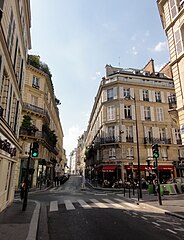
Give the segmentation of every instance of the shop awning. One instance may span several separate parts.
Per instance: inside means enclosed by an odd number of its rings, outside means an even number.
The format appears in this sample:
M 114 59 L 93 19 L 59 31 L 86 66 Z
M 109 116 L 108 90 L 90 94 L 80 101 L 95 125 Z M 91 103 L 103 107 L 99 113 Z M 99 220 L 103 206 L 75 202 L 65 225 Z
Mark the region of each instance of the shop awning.
M 168 171 L 173 170 L 173 166 L 169 165 L 162 165 L 158 166 L 159 168 L 159 170 Z M 156 169 L 152 166 L 150 166 L 149 169 L 148 168 L 148 166 L 144 165 L 141 165 L 140 168 L 141 171 L 147 170 L 153 170 Z M 133 167 L 132 167 L 128 165 L 126 165 L 125 168 L 127 170 L 132 170 L 136 171 L 138 170 L 138 166 L 137 165 L 133 165 Z
M 104 165 L 102 169 L 102 172 L 114 172 L 117 167 L 117 165 Z

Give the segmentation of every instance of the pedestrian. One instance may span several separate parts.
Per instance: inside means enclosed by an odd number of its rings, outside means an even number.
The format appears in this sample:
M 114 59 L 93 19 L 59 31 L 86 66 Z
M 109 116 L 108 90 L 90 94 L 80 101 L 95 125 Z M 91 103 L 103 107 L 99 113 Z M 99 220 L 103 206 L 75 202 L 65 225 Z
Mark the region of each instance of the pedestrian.
M 21 190 L 20 193 L 21 200 L 24 199 L 25 191 L 25 183 L 23 179 L 21 183 L 20 190 Z

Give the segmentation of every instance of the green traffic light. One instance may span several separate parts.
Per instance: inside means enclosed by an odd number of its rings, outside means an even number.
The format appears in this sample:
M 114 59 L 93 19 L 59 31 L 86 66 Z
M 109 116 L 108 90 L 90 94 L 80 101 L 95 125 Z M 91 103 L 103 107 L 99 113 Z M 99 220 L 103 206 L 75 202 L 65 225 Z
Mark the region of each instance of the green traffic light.
M 158 153 L 154 153 L 153 157 L 156 158 L 160 157 L 159 156 L 159 154 Z
M 33 153 L 32 154 L 33 157 L 37 157 L 39 155 L 35 152 Z

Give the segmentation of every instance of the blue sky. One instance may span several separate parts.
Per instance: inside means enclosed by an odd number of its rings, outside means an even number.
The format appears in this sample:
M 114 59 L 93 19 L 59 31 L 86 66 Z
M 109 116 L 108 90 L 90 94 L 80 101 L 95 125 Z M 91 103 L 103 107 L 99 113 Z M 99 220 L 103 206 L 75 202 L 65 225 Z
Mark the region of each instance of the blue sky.
M 59 107 L 62 126 L 64 134 L 64 147 L 68 156 L 73 149 L 77 146 L 77 139 L 86 129 L 90 114 L 101 79 L 105 74 L 105 65 L 110 64 L 114 66 L 125 68 L 143 68 L 151 58 L 155 60 L 156 70 L 160 69 L 163 65 L 169 61 L 169 56 L 165 33 L 164 33 L 156 4 L 156 0 L 132 0 L 130 1 L 120 0 L 40 0 L 31 0 L 31 30 L 32 48 L 29 53 L 40 55 L 42 61 L 47 63 L 53 76 L 52 79 L 57 97 L 62 102 Z

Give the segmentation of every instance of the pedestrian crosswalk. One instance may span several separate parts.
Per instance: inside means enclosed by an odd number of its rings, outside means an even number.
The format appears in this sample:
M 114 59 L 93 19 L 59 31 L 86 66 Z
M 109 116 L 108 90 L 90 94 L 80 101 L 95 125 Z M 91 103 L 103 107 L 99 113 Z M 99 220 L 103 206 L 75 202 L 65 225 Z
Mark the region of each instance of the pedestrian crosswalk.
M 49 208 L 49 212 L 54 212 L 59 210 L 59 205 L 62 205 L 62 208 L 64 205 L 64 209 L 68 211 L 73 210 L 80 207 L 81 208 L 86 209 L 101 208 L 106 209 L 111 208 L 127 210 L 133 209 L 131 210 L 139 209 L 140 207 L 141 206 L 134 204 L 136 203 L 131 203 L 119 198 L 116 198 L 112 200 L 107 198 L 104 198 L 100 200 L 100 201 L 94 198 L 92 198 L 85 201 L 82 199 L 78 199 L 74 201 L 70 200 L 64 200 L 63 203 L 59 203 L 58 201 L 51 201 L 50 204 Z

